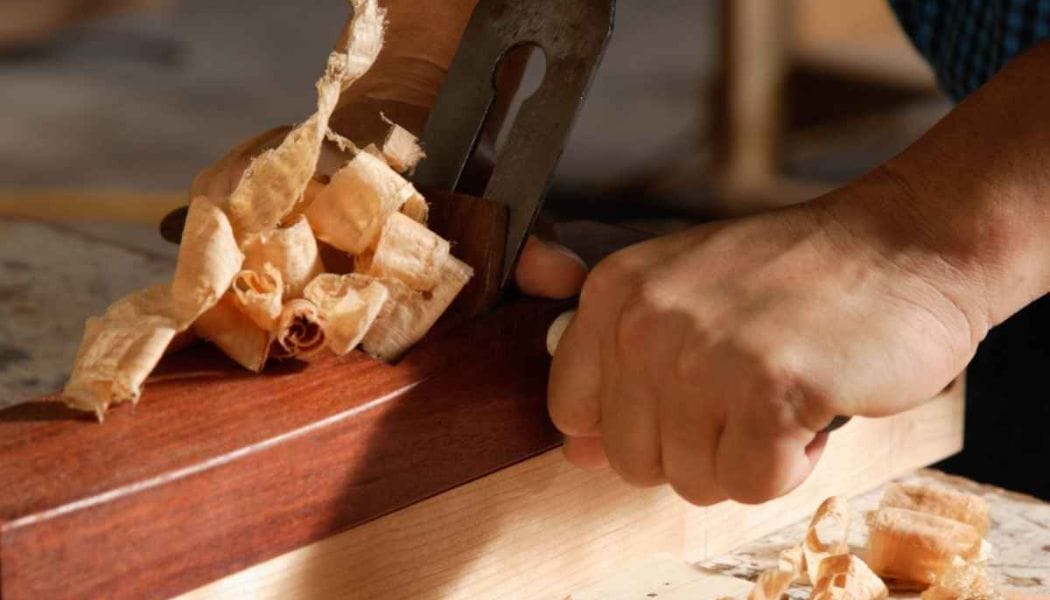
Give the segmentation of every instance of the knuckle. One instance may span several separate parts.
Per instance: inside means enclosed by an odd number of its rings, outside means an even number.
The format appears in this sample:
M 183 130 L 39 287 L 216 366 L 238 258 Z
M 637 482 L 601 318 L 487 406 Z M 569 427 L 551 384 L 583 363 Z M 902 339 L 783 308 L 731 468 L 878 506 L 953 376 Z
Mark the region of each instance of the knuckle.
M 760 504 L 776 498 L 780 495 L 779 490 L 775 489 L 771 484 L 758 481 L 749 481 L 735 478 L 734 483 L 726 482 L 724 485 L 728 498 L 739 503 L 751 505 Z
M 669 311 L 667 298 L 659 284 L 652 282 L 645 282 L 634 292 L 625 304 L 618 319 L 616 333 L 616 338 L 621 347 L 625 349 L 637 348 L 641 344 L 652 338 L 667 316 Z
M 649 306 L 633 302 L 626 306 L 621 313 L 616 325 L 615 336 L 616 341 L 620 348 L 625 350 L 636 349 L 644 340 L 650 336 L 657 317 L 654 311 Z
M 759 395 L 760 407 L 775 424 L 781 430 L 802 426 L 816 431 L 823 427 L 832 415 L 831 408 L 833 402 L 828 392 L 811 377 L 803 359 L 796 353 L 786 350 L 764 353 L 756 362 L 756 379 L 759 383 L 761 391 Z
M 610 256 L 599 262 L 590 272 L 585 280 L 581 290 L 579 303 L 581 308 L 597 303 L 607 302 L 607 298 L 625 288 L 627 283 L 632 279 L 634 270 L 628 257 L 621 251 Z
M 704 482 L 678 481 L 672 481 L 671 486 L 675 493 L 692 505 L 701 507 L 713 505 L 726 499 L 727 497 L 724 491 L 714 482 L 702 481 Z
M 621 450 L 613 447 L 606 447 L 606 453 L 610 465 L 618 473 L 621 478 L 632 486 L 641 487 L 651 487 L 665 483 L 664 472 L 659 460 L 654 457 L 645 456 L 635 453 L 625 453 Z

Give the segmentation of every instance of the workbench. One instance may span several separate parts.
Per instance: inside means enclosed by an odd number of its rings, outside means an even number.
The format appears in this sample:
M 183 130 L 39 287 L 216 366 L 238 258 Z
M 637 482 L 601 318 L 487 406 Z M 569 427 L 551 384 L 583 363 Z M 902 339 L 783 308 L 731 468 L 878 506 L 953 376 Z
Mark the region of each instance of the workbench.
M 1013 596 L 1036 597 L 1050 593 L 1050 505 L 1035 498 L 924 468 L 898 480 L 943 485 L 960 491 L 980 495 L 988 502 L 993 525 L 986 537 L 994 549 L 987 570 L 995 583 Z M 808 523 L 803 520 L 726 554 L 690 565 L 667 555 L 656 555 L 628 567 L 619 575 L 580 589 L 572 594 L 573 600 L 617 600 L 658 598 L 662 600 L 703 600 L 702 590 L 711 589 L 725 576 L 752 581 L 764 570 L 775 567 L 778 552 L 802 540 Z M 852 500 L 850 504 L 856 516 L 875 508 L 885 489 L 884 485 Z M 849 541 L 853 552 L 862 556 L 868 532 L 863 520 L 855 517 Z M 808 586 L 794 586 L 788 593 L 790 600 L 805 600 L 810 592 Z M 918 598 L 914 593 L 892 593 L 891 598 Z

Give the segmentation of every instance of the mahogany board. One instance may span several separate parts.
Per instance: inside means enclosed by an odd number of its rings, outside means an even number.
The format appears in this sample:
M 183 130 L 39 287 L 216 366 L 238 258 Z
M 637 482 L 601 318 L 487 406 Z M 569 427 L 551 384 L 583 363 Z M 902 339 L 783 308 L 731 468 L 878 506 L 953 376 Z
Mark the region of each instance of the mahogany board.
M 3 599 L 104 597 L 111 598 L 167 597 L 404 507 L 555 447 L 561 440 L 546 416 L 546 328 L 568 304 L 513 298 L 487 313 L 499 298 L 499 272 L 502 267 L 506 209 L 491 202 L 459 194 L 429 191 L 432 228 L 454 242 L 454 253 L 475 268 L 475 278 L 435 330 L 395 366 L 375 361 L 356 352 L 348 357 L 270 365 L 261 377 L 241 370 L 212 347 L 203 345 L 166 357 L 150 379 L 139 405 L 112 409 L 103 424 L 53 402 L 25 404 L 0 411 L 0 595 Z M 588 227 L 579 244 L 594 258 L 637 238 L 607 227 Z
M 4 600 L 27 598 L 142 598 L 167 597 L 390 512 L 555 447 L 560 439 L 545 415 L 545 386 L 549 361 L 543 343 L 545 327 L 563 307 L 539 301 L 519 300 L 463 325 L 433 335 L 395 367 L 354 354 L 346 358 L 326 358 L 308 366 L 287 365 L 250 377 L 210 347 L 202 346 L 168 357 L 152 378 L 138 406 L 113 409 L 103 423 L 55 404 L 27 404 L 0 412 L 0 586 Z

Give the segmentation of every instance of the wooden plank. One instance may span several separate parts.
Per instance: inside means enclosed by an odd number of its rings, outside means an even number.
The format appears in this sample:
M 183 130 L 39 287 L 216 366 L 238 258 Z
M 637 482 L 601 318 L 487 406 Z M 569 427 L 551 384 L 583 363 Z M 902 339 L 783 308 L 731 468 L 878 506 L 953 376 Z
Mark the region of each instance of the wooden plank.
M 780 117 L 781 91 L 785 74 L 786 45 L 790 34 L 787 3 L 762 0 L 723 0 L 722 65 L 725 87 L 724 114 L 720 116 L 725 128 L 722 152 L 724 163 L 723 183 L 727 193 L 738 194 L 767 185 L 777 174 L 779 166 Z
M 693 562 L 724 552 L 804 518 L 829 494 L 857 495 L 899 475 L 957 452 L 962 446 L 963 386 L 958 384 L 934 400 L 907 413 L 884 419 L 857 419 L 832 435 L 824 458 L 808 481 L 786 497 L 755 507 L 728 502 L 705 508 L 691 507 L 665 488 L 637 489 L 627 487 L 610 472 L 584 472 L 567 465 L 556 451 L 531 459 L 392 514 L 204 586 L 184 596 L 183 600 L 248 597 L 261 599 L 296 598 L 560 598 L 617 573 L 622 567 L 661 552 Z
M 245 373 L 207 346 L 171 356 L 151 379 L 137 408 L 117 407 L 102 424 L 53 404 L 22 405 L 0 412 L 0 542 L 0 593 L 5 599 L 82 597 L 141 598 L 169 596 L 340 531 L 555 447 L 560 439 L 545 416 L 545 383 L 549 363 L 543 340 L 546 325 L 564 308 L 557 304 L 523 300 L 459 327 L 438 331 L 395 367 L 355 354 L 346 359 L 326 358 L 304 369 L 289 363 L 256 377 Z
M 704 572 L 679 559 L 667 554 L 656 554 L 636 564 L 621 565 L 622 571 L 607 579 L 574 591 L 570 596 L 571 600 L 638 600 L 652 598 L 663 600 L 718 600 L 722 598 L 744 598 L 754 585 L 747 580 Z
M 55 189 L 5 189 L 0 192 L 0 216 L 42 220 L 104 220 L 159 224 L 164 215 L 174 209 L 187 203 L 186 193 L 154 193 L 122 191 L 95 191 Z

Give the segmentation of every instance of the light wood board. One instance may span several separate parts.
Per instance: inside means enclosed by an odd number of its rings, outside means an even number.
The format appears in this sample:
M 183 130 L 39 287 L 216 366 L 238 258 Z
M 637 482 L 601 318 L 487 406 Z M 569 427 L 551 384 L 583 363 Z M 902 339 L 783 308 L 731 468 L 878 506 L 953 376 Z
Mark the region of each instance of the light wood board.
M 823 459 L 807 482 L 786 497 L 755 507 L 728 502 L 705 508 L 691 507 L 666 488 L 632 489 L 608 472 L 582 472 L 565 463 L 558 451 L 549 452 L 376 520 L 257 565 L 186 594 L 184 600 L 212 598 L 478 598 L 563 598 L 653 554 L 665 553 L 685 561 L 697 561 L 720 554 L 782 528 L 810 514 L 827 495 L 857 496 L 892 478 L 955 453 L 962 447 L 963 415 L 962 385 L 957 385 L 929 403 L 895 417 L 874 420 L 857 419 L 833 434 Z

